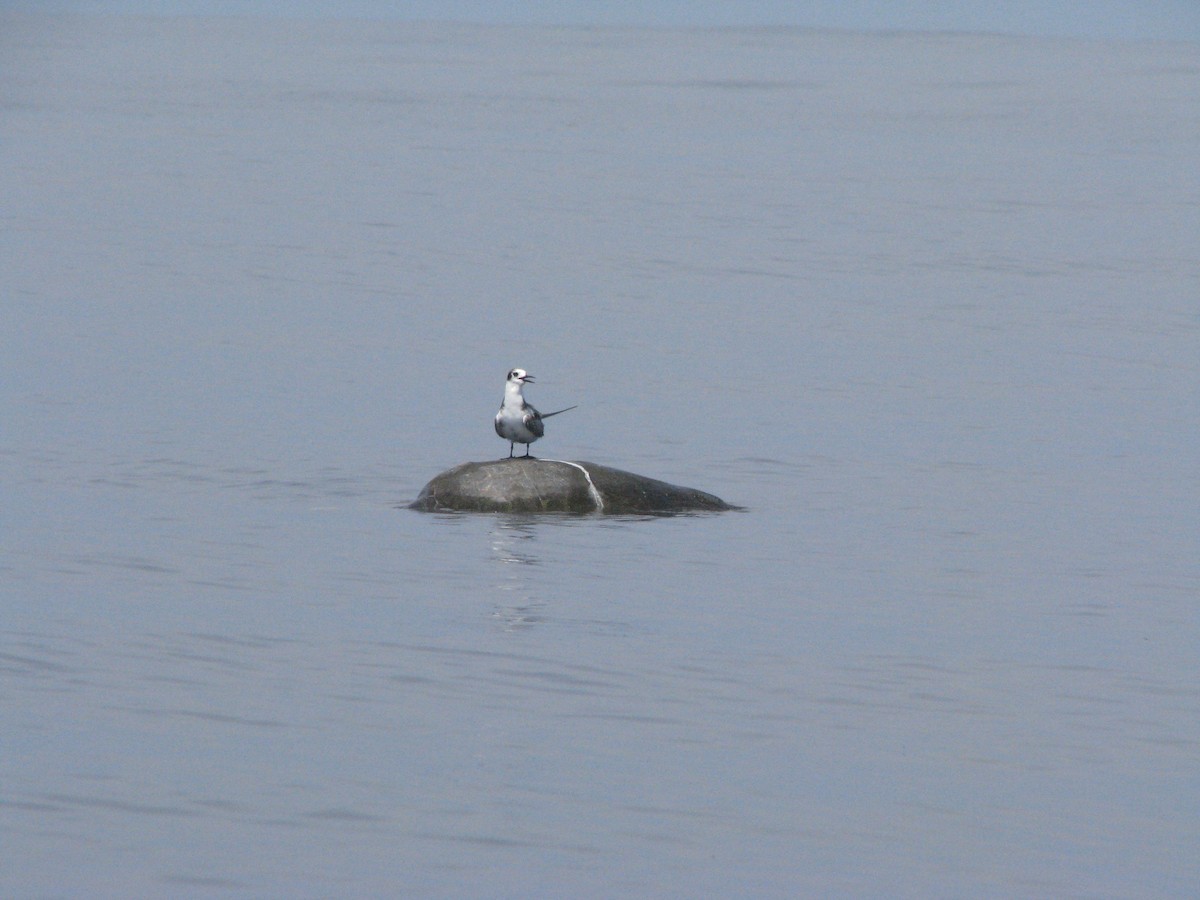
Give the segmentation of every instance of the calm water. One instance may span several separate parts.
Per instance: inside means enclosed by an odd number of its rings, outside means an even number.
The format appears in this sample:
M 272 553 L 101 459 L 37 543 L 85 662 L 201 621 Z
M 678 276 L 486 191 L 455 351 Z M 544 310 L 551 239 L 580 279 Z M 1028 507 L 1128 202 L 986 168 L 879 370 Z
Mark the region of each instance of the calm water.
M 1192 896 L 1200 877 L 1200 564 L 1196 563 L 1200 426 L 1200 46 L 939 35 L 866 35 L 778 31 L 556 30 L 357 23 L 10 17 L 0 20 L 0 422 L 0 892 L 7 896 Z M 533 403 L 581 408 L 550 422 L 539 455 L 600 462 L 715 492 L 748 512 L 651 520 L 421 515 L 402 508 L 438 470 L 507 452 L 489 424 L 510 366 L 534 372 Z

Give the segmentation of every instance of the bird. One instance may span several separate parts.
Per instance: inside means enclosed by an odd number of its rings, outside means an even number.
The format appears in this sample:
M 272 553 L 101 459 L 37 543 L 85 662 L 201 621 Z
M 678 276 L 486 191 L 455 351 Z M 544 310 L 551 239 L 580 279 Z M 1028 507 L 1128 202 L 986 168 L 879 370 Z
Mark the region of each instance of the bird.
M 510 441 L 510 458 L 514 457 L 515 443 L 526 443 L 526 459 L 530 456 L 529 445 L 544 435 L 543 419 L 574 409 L 577 405 L 550 413 L 542 414 L 524 399 L 522 386 L 535 380 L 523 368 L 513 368 L 507 374 L 503 401 L 494 420 L 495 431 L 502 438 Z

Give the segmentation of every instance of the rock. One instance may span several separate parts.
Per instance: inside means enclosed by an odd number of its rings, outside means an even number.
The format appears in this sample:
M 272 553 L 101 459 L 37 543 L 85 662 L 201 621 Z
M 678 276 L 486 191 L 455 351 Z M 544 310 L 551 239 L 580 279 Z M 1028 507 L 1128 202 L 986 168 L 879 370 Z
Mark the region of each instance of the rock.
M 714 495 L 589 462 L 547 460 L 530 457 L 516 457 L 487 462 L 468 462 L 443 472 L 429 482 L 409 508 L 425 511 L 552 512 L 626 514 L 666 514 L 693 511 L 713 511 L 737 509 Z

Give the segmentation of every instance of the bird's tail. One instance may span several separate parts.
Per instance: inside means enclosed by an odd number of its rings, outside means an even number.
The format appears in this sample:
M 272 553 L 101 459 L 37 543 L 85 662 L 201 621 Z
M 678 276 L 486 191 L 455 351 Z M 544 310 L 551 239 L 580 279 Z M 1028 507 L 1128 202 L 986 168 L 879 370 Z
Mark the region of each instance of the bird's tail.
M 573 406 L 553 412 L 547 413 L 542 413 L 541 416 L 544 419 L 564 412 L 569 411 L 578 407 L 578 404 Z

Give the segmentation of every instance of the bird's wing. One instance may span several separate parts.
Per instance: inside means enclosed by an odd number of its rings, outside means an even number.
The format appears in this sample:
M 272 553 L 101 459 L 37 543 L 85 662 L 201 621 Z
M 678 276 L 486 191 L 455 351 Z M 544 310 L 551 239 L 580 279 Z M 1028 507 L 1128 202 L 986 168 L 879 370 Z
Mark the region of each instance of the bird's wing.
M 526 404 L 524 412 L 523 423 L 530 432 L 540 439 L 544 434 L 544 426 L 542 421 L 543 417 L 534 407 Z

